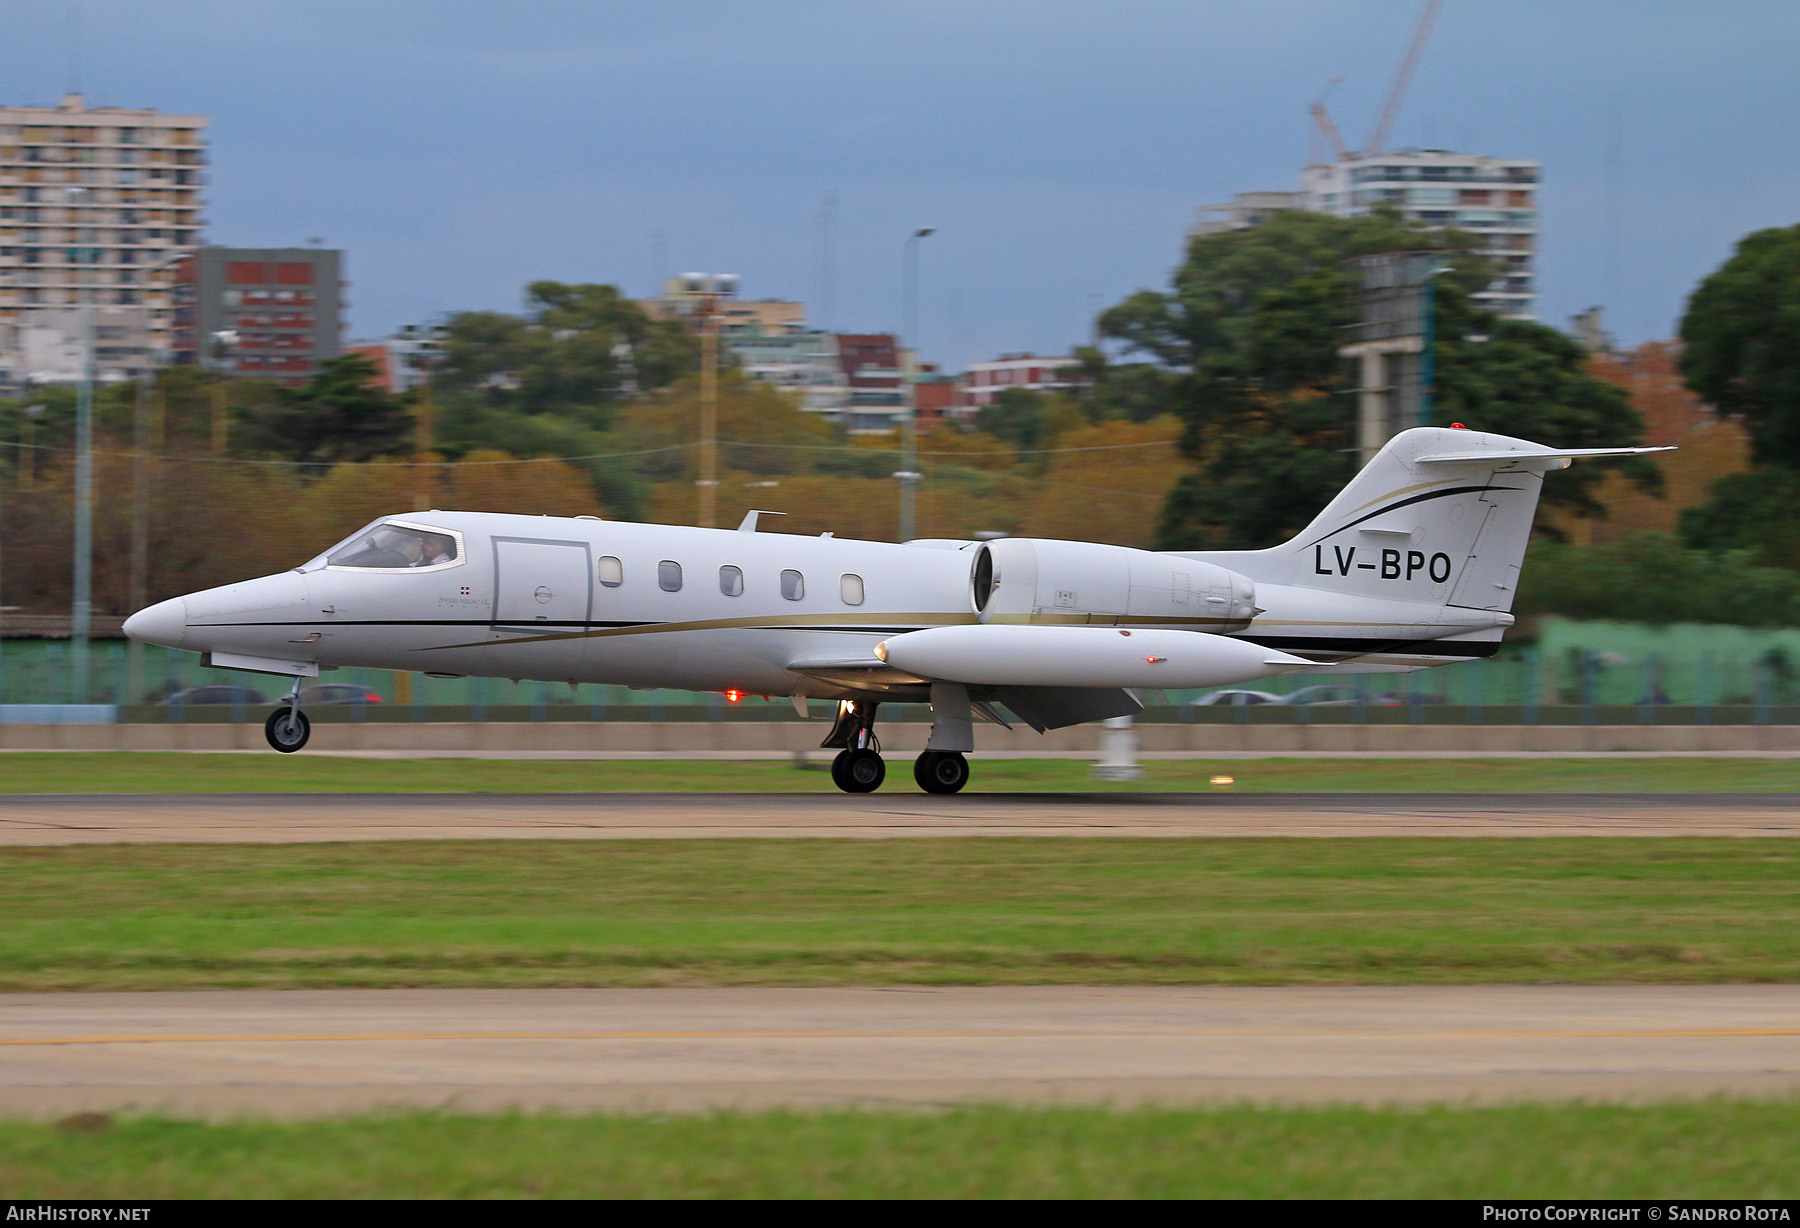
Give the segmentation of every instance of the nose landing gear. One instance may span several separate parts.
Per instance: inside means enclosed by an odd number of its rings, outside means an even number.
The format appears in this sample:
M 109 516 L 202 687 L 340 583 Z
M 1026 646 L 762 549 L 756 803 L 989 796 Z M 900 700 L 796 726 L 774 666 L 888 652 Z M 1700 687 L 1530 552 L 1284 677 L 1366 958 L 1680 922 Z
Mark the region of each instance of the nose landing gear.
M 293 687 L 280 706 L 265 720 L 265 737 L 272 748 L 281 753 L 295 753 L 305 746 L 310 736 L 310 721 L 301 710 L 300 693 L 304 677 L 296 676 Z

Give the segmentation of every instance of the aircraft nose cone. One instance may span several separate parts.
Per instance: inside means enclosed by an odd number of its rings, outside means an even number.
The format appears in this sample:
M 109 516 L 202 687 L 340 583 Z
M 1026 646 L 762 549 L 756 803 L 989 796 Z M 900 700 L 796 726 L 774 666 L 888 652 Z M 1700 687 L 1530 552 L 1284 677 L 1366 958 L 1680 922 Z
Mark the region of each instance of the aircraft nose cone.
M 125 634 L 137 641 L 177 648 L 182 648 L 187 629 L 186 604 L 180 597 L 152 605 L 129 617 L 122 626 Z

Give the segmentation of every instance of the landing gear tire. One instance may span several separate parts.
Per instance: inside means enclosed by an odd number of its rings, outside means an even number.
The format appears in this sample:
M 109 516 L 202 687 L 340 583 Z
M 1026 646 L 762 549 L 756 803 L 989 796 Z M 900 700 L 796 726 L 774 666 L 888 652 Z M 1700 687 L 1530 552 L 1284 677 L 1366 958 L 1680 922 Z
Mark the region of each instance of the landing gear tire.
M 290 707 L 282 707 L 275 710 L 265 721 L 265 736 L 271 747 L 280 753 L 293 753 L 303 749 L 310 736 L 310 720 L 304 714 Z
M 885 779 L 885 763 L 877 752 L 864 748 L 843 751 L 834 761 L 832 771 L 834 783 L 842 790 L 849 793 L 869 793 L 879 788 Z
M 926 793 L 953 794 L 961 790 L 968 781 L 970 773 L 968 764 L 964 756 L 957 752 L 926 751 L 915 760 L 914 773 L 916 782 Z

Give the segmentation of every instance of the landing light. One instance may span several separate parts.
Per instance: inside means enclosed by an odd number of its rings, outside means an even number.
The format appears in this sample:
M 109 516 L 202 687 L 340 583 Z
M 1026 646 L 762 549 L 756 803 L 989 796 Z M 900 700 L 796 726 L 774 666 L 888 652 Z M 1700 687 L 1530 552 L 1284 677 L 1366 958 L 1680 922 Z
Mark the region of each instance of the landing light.
M 1215 786 L 1229 786 L 1235 783 L 1235 778 L 1227 775 L 1216 775 L 1210 778 L 1210 783 Z

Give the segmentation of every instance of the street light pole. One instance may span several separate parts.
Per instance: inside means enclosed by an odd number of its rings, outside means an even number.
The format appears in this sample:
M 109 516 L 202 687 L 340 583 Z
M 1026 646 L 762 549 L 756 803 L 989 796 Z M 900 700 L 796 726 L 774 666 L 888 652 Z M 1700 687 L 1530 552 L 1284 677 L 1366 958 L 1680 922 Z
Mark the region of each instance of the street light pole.
M 73 593 L 71 615 L 71 644 L 72 694 L 75 703 L 89 702 L 89 646 L 92 604 L 93 429 L 94 344 L 92 314 L 87 289 L 77 282 L 75 292 L 78 301 L 82 347 L 82 367 L 77 400 L 74 499 L 75 524 L 74 528 Z M 86 192 L 81 187 L 69 189 L 70 214 L 74 214 L 74 205 Z
M 914 538 L 916 527 L 916 485 L 920 478 L 917 455 L 917 319 L 917 260 L 920 241 L 934 233 L 934 227 L 921 227 L 907 238 L 903 247 L 903 349 L 905 368 L 902 376 L 905 387 L 902 426 L 902 468 L 896 475 L 900 483 L 899 541 L 905 541 Z

